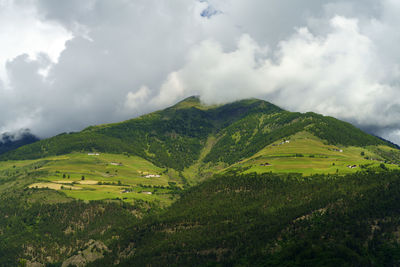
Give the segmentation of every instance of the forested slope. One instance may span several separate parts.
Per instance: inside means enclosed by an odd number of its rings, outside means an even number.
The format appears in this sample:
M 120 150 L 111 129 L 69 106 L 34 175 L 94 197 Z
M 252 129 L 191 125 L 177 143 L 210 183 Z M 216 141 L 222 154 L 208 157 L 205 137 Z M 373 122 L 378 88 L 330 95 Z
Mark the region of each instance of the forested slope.
M 1 194 L 0 199 L 0 266 L 16 266 L 28 262 L 37 262 L 45 264 L 60 263 L 86 249 L 90 245 L 96 242 L 100 255 L 108 250 L 106 246 L 112 239 L 122 234 L 122 229 L 136 221 L 138 216 L 145 212 L 149 204 L 141 203 L 131 205 L 117 201 L 112 202 L 94 201 L 87 203 L 70 199 L 54 190 L 46 189 L 38 189 L 20 190 L 13 190 L 8 194 Z
M 114 250 L 103 259 L 95 262 L 90 266 L 108 265 L 120 262 L 120 266 L 294 266 L 396 266 L 400 259 L 400 250 L 398 228 L 400 221 L 400 172 L 368 172 L 341 177 L 317 175 L 307 178 L 301 178 L 297 176 L 281 176 L 272 174 L 236 176 L 235 174 L 217 177 L 191 189 L 183 195 L 181 199 L 163 213 L 147 217 L 127 231 L 122 239 L 110 246 Z M 132 256 L 127 259 L 121 258 L 122 252 L 128 246 L 132 252 Z

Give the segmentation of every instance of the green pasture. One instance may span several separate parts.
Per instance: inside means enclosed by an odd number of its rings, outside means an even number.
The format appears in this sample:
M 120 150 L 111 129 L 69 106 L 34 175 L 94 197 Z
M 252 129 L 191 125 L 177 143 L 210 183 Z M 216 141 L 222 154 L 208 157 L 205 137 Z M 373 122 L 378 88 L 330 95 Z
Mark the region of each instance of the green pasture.
M 163 192 L 156 191 L 155 193 L 153 188 L 148 188 L 142 189 L 139 187 L 134 188 L 130 188 L 131 192 L 123 193 L 127 186 L 119 186 L 97 185 L 83 185 L 81 190 L 72 190 L 64 189 L 60 191 L 64 192 L 68 196 L 74 198 L 84 200 L 93 200 L 114 199 L 118 199 L 122 200 L 126 202 L 133 202 L 136 200 L 142 200 L 151 202 L 154 201 L 159 201 L 163 205 L 167 205 L 171 204 L 174 198 L 170 193 L 168 189 Z M 147 192 L 151 192 L 151 195 L 147 194 Z
M 166 205 L 172 202 L 171 188 L 169 188 L 169 183 L 174 183 L 178 188 L 182 186 L 182 181 L 177 172 L 158 167 L 146 160 L 137 156 L 118 154 L 111 154 L 101 153 L 98 155 L 90 155 L 86 153 L 73 153 L 65 155 L 50 157 L 42 159 L 34 160 L 8 161 L 0 162 L 0 171 L 8 172 L 14 174 L 19 172 L 25 169 L 31 171 L 36 177 L 31 187 L 40 187 L 49 183 L 49 188 L 60 188 L 61 184 L 64 188 L 57 190 L 64 192 L 68 197 L 85 200 L 120 199 L 126 201 L 142 200 L 149 201 L 159 201 L 161 204 Z M 125 188 L 129 188 L 130 193 L 123 193 Z M 155 175 L 160 176 L 147 178 L 146 175 Z M 152 192 L 151 195 L 142 192 Z
M 356 172 L 361 170 L 360 165 L 366 166 L 369 168 L 378 168 L 384 159 L 373 151 L 377 148 L 375 147 L 339 147 L 326 144 L 321 140 L 307 132 L 301 132 L 285 140 L 281 140 L 266 147 L 250 158 L 238 163 L 233 166 L 246 168 L 246 173 L 253 172 L 261 173 L 268 172 L 297 173 L 301 173 L 305 175 L 310 175 L 318 173 L 331 174 L 336 173 L 343 174 Z M 393 169 L 400 168 L 396 165 L 390 164 L 385 164 L 386 168 Z M 379 149 L 390 150 L 391 148 L 379 145 Z M 348 165 L 356 165 L 356 168 L 349 168 Z
M 58 157 L 54 157 L 52 161 L 42 168 L 42 170 L 47 170 L 53 172 L 57 171 L 59 172 L 73 174 L 85 174 L 95 176 L 109 177 L 120 176 L 139 176 L 143 174 L 161 174 L 164 170 L 139 157 L 133 156 L 127 156 L 120 154 L 102 154 L 95 156 L 79 153 L 74 153 Z
M 15 168 L 20 168 L 22 167 L 27 166 L 36 162 L 40 160 L 22 160 L 18 161 L 14 160 L 9 160 L 11 161 L 0 161 L 0 171 L 7 170 Z

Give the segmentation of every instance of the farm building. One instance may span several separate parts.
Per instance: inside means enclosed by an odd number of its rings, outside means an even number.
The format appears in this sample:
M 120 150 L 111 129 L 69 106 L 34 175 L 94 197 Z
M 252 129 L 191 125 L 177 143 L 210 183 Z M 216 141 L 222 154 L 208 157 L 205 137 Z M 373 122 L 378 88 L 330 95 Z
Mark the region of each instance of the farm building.
M 159 175 L 151 174 L 147 175 L 146 174 L 145 178 L 150 178 L 157 177 L 157 178 L 162 176 Z
M 348 168 L 356 168 L 358 166 L 356 165 L 347 165 Z

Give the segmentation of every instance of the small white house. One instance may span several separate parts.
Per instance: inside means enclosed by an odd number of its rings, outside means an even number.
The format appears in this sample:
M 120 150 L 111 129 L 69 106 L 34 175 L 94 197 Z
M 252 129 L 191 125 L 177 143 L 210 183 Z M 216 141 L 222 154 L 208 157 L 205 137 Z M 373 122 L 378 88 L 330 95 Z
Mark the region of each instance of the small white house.
M 158 177 L 156 178 L 160 177 L 160 175 L 150 174 L 148 175 L 146 175 L 145 178 L 149 178 Z

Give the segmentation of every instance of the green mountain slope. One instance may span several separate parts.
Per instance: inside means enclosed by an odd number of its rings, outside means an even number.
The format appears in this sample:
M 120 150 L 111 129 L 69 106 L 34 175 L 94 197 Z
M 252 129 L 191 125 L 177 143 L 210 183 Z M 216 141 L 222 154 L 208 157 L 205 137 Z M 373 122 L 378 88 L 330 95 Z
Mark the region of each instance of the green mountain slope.
M 305 113 L 305 114 L 284 111 L 274 114 L 267 114 L 259 113 L 251 114 L 240 120 L 228 126 L 219 133 L 220 138 L 204 161 L 222 161 L 231 164 L 253 155 L 262 148 L 280 139 L 287 137 L 304 130 L 309 132 L 333 145 L 356 146 L 376 145 L 385 144 L 385 142 L 371 135 L 365 133 L 350 124 L 331 117 L 325 117 L 321 115 L 313 113 Z
M 234 171 L 241 173 L 257 172 L 300 173 L 307 175 L 318 173 L 345 174 L 367 169 L 382 170 L 381 164 L 386 163 L 385 168 L 396 169 L 400 161 L 400 152 L 385 141 L 367 134 L 347 123 L 313 113 L 296 113 L 285 111 L 270 103 L 255 99 L 248 99 L 224 105 L 208 106 L 202 104 L 197 97 L 190 97 L 169 108 L 123 122 L 89 127 L 78 133 L 63 134 L 28 145 L 1 155 L 0 170 L 4 170 L 5 178 L 10 177 L 20 171 L 30 171 L 35 178 L 27 187 L 32 188 L 52 188 L 73 198 L 87 201 L 94 200 L 121 199 L 125 202 L 133 202 L 139 199 L 158 203 L 162 206 L 169 205 L 176 199 L 179 191 L 190 185 L 194 185 L 216 174 Z M 100 155 L 87 155 L 95 151 Z
M 63 134 L 28 145 L 0 155 L 0 266 L 30 265 L 39 263 L 51 266 L 92 264 L 96 266 L 172 266 L 318 266 L 330 264 L 360 266 L 394 266 L 400 259 L 400 249 L 398 243 L 399 203 L 400 196 L 399 175 L 400 151 L 390 143 L 365 133 L 348 123 L 313 113 L 292 113 L 262 100 L 250 99 L 223 105 L 207 106 L 202 104 L 197 97 L 190 97 L 169 108 L 123 122 L 89 127 L 78 133 Z
M 220 106 L 203 106 L 197 97 L 191 97 L 172 107 L 120 123 L 109 124 L 89 127 L 78 133 L 63 134 L 28 145 L 0 156 L 0 160 L 11 159 L 31 159 L 77 152 L 88 152 L 95 151 L 111 153 L 127 153 L 136 155 L 153 162 L 156 166 L 173 168 L 180 171 L 196 162 L 199 158 L 203 147 L 210 136 L 214 136 L 217 140 L 209 152 L 204 158 L 204 162 L 221 162 L 232 164 L 253 155 L 264 147 L 278 140 L 305 130 L 326 141 L 330 144 L 352 145 L 356 146 L 377 145 L 392 145 L 380 139 L 365 133 L 350 124 L 338 120 L 313 113 L 294 113 L 285 111 L 274 105 L 264 101 L 255 99 L 244 100 Z
M 235 169 L 241 169 L 247 173 L 254 172 L 261 173 L 270 171 L 284 173 L 301 173 L 305 175 L 309 175 L 317 173 L 344 174 L 356 171 L 374 168 L 380 168 L 380 164 L 387 163 L 387 167 L 392 168 L 397 168 L 396 164 L 400 163 L 396 157 L 400 156 L 400 152 L 396 149 L 381 145 L 367 146 L 351 146 L 333 145 L 317 137 L 311 133 L 306 131 L 302 131 L 293 135 L 277 141 L 263 148 L 253 155 L 229 166 L 226 170 Z

